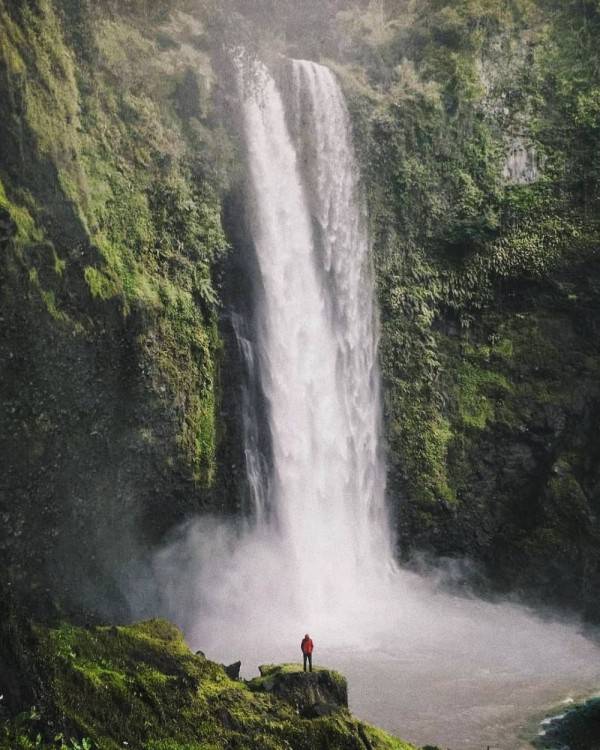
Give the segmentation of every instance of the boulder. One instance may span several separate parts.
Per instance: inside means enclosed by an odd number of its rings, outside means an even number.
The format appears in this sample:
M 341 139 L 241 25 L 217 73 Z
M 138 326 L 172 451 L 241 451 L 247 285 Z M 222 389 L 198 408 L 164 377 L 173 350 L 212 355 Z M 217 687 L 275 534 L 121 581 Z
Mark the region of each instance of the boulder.
M 317 668 L 312 672 L 304 672 L 301 664 L 285 664 L 281 665 L 263 665 L 259 667 L 261 676 L 248 682 L 248 685 L 252 690 L 271 693 L 293 705 L 303 718 L 317 718 L 330 715 L 348 707 L 347 681 L 342 675 L 332 670 Z
M 224 667 L 224 670 L 229 678 L 234 680 L 238 680 L 239 678 L 241 666 L 241 660 Z

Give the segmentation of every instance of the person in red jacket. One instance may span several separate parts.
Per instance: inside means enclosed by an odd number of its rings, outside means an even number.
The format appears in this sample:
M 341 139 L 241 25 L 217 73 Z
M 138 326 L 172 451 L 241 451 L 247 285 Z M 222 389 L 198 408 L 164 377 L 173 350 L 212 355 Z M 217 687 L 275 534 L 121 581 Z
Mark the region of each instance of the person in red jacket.
M 312 656 L 314 645 L 312 640 L 308 634 L 305 635 L 301 643 L 301 649 L 303 656 L 303 665 L 304 671 L 307 671 L 307 661 L 309 666 L 309 671 L 312 672 Z

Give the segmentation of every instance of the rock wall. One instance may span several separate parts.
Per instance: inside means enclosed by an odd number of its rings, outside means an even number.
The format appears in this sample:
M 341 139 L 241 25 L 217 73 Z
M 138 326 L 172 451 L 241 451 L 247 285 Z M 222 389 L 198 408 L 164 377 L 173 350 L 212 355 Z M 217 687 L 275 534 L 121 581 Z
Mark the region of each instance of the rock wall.
M 225 353 L 228 341 L 217 290 L 231 250 L 221 225 L 221 196 L 233 178 L 236 146 L 215 112 L 219 96 L 203 16 L 192 17 L 158 3 L 143 12 L 135 6 L 44 0 L 18 3 L 0 2 L 0 99 L 0 219 L 2 228 L 0 268 L 0 385 L 2 478 L 0 504 L 3 523 L 1 546 L 9 578 L 39 613 L 47 614 L 59 606 L 127 618 L 129 609 L 123 591 L 128 575 L 150 546 L 185 515 L 200 510 L 235 511 L 235 440 L 229 429 L 235 422 Z
M 467 557 L 496 589 L 582 609 L 593 618 L 600 614 L 594 592 L 600 573 L 598 510 L 600 506 L 598 452 L 600 277 L 600 191 L 597 51 L 592 40 L 600 28 L 598 5 L 467 2 L 408 4 L 379 16 L 347 12 L 338 16 L 346 35 L 345 63 L 337 69 L 346 86 L 363 155 L 365 186 L 369 198 L 382 319 L 381 357 L 386 387 L 386 413 L 390 467 L 389 498 L 396 508 L 400 552 L 406 560 L 424 550 L 449 558 Z

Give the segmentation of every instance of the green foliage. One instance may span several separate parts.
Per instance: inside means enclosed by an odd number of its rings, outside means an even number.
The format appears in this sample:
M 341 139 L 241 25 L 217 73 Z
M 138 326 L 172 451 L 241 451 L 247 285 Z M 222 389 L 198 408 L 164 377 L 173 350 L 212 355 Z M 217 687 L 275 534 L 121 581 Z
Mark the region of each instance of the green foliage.
M 195 111 L 194 128 L 174 104 L 182 76 L 175 56 L 179 45 L 161 45 L 149 24 L 169 23 L 169 37 L 188 36 L 192 32 L 169 21 L 170 2 L 143 6 L 106 3 L 96 9 L 88 2 L 74 3 L 69 0 L 35 0 L 18 9 L 0 1 L 1 80 L 12 116 L 5 119 L 7 170 L 17 153 L 27 169 L 15 168 L 0 181 L 0 210 L 5 208 L 17 228 L 11 244 L 17 254 L 13 273 L 21 268 L 55 324 L 93 335 L 94 317 L 87 315 L 90 304 L 120 310 L 124 321 L 141 313 L 147 328 L 140 337 L 141 370 L 151 373 L 153 391 L 170 399 L 178 425 L 175 449 L 194 481 L 208 488 L 214 482 L 216 446 L 217 362 L 221 346 L 216 326 L 219 294 L 213 283 L 213 270 L 228 248 L 221 224 L 219 192 L 227 181 L 228 166 L 216 165 L 212 157 L 198 155 L 199 133 L 221 153 L 233 153 L 224 127 L 215 125 L 211 110 L 210 85 L 213 75 L 206 52 L 190 46 L 189 63 L 206 84 L 198 94 L 204 98 Z M 54 276 L 40 268 L 41 251 L 31 247 L 51 237 Z M 197 31 L 201 22 L 189 20 L 190 28 Z
M 362 735 L 368 737 L 373 750 L 410 750 L 410 746 L 383 732 L 355 720 L 343 709 L 338 715 L 311 720 L 300 719 L 293 705 L 274 696 L 229 679 L 222 667 L 190 652 L 177 628 L 164 621 L 155 620 L 126 627 L 77 628 L 67 624 L 50 630 L 37 627 L 37 657 L 47 693 L 46 712 L 50 707 L 66 730 L 49 738 L 44 714 L 35 710 L 6 724 L 5 736 L 11 750 L 116 750 L 125 746 L 149 750 L 197 750 L 201 748 L 252 747 L 258 750 L 283 750 L 290 747 L 306 750 L 354 747 Z
M 8 198 L 2 181 L 0 179 L 0 209 L 7 211 L 11 219 L 14 223 L 16 232 L 12 240 L 21 248 L 29 244 L 43 241 L 43 232 L 36 223 L 31 212 L 31 197 L 23 194 L 21 202 L 12 201 Z M 30 207 L 26 206 L 29 202 Z
M 511 390 L 511 386 L 506 377 L 489 369 L 483 369 L 479 363 L 473 361 L 469 358 L 465 358 L 461 363 L 457 378 L 459 390 L 458 403 L 459 415 L 464 425 L 482 430 L 487 426 L 488 422 L 493 420 L 495 416 L 495 399 L 501 399 Z
M 41 715 L 37 707 L 33 707 L 29 710 L 21 713 L 9 722 L 4 720 L 0 734 L 0 750 L 96 750 L 96 746 L 86 737 L 79 739 L 72 737 L 67 737 L 61 732 L 49 738 L 44 737 L 39 730 Z
M 404 552 L 422 544 L 445 554 L 476 555 L 502 588 L 539 583 L 551 597 L 560 588 L 566 598 L 581 585 L 581 562 L 575 541 L 586 528 L 585 558 L 590 570 L 596 570 L 597 527 L 585 511 L 586 503 L 597 503 L 597 476 L 586 457 L 596 449 L 588 423 L 600 399 L 597 338 L 594 322 L 600 309 L 599 253 L 600 239 L 598 90 L 600 15 L 595 3 L 495 2 L 491 0 L 428 0 L 422 3 L 378 4 L 343 11 L 338 17 L 339 27 L 352 41 L 343 47 L 346 64 L 336 66 L 351 110 L 369 205 L 381 315 L 381 355 L 390 464 L 390 495 L 399 501 L 398 523 Z M 532 178 L 507 178 L 507 155 L 517 146 L 537 168 Z M 548 468 L 566 443 L 580 459 L 561 476 L 548 476 Z M 550 575 L 542 561 L 556 559 Z
M 104 273 L 93 267 L 89 266 L 84 270 L 84 276 L 93 297 L 98 298 L 105 301 L 119 295 L 119 288 L 117 284 Z

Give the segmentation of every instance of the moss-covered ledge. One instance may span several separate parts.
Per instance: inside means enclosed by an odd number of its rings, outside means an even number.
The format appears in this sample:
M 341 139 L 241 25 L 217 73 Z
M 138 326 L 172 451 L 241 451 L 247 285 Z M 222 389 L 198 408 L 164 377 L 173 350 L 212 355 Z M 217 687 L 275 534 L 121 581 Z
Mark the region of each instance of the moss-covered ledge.
M 43 687 L 37 689 L 38 706 L 16 715 L 16 708 L 7 694 L 8 712 L 0 736 L 0 750 L 52 749 L 121 750 L 124 746 L 138 750 L 216 750 L 220 748 L 255 748 L 259 750 L 295 750 L 338 749 L 410 750 L 411 746 L 352 717 L 346 706 L 346 681 L 341 675 L 324 669 L 305 675 L 296 664 L 267 668 L 261 677 L 247 683 L 228 678 L 224 667 L 190 651 L 181 632 L 167 621 L 153 620 L 124 627 L 111 626 L 82 628 L 67 624 L 54 628 L 34 627 L 36 673 Z M 331 701 L 336 709 L 327 715 L 304 718 L 295 703 L 302 690 L 298 685 L 304 686 L 307 694 Z M 288 692 L 269 689 L 269 679 L 288 686 Z M 4 689 L 0 675 L 0 693 Z
M 268 692 L 292 704 L 303 718 L 314 718 L 331 715 L 348 707 L 348 695 L 347 682 L 344 676 L 332 670 L 318 667 L 311 672 L 304 672 L 302 664 L 284 664 L 280 665 L 263 665 L 258 668 L 261 676 L 248 682 L 251 690 Z

